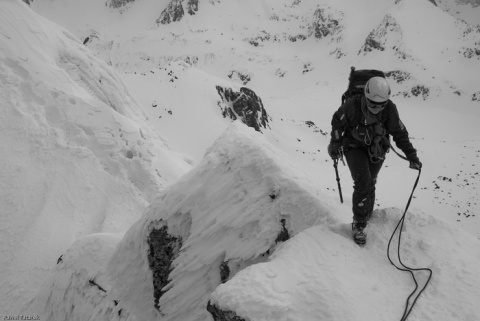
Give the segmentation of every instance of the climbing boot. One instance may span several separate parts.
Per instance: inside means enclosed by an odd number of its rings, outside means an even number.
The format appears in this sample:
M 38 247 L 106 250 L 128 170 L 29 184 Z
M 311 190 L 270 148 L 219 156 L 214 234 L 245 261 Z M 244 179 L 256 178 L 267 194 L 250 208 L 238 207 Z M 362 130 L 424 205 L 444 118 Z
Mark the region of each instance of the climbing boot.
M 364 245 L 366 243 L 367 235 L 364 229 L 366 228 L 367 224 L 367 222 L 358 222 L 354 221 L 352 224 L 352 230 L 353 238 L 356 243 L 360 245 Z

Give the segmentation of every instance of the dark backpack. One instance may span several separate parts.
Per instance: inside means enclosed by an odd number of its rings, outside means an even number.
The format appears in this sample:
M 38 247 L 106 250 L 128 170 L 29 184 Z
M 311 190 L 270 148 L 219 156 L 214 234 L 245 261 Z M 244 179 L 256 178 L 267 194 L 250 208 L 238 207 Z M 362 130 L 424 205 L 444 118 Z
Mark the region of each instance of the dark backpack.
M 387 136 L 382 122 L 369 125 L 361 126 L 363 125 L 357 125 L 353 130 L 359 133 L 355 139 L 366 142 L 362 137 L 370 130 L 371 141 L 367 143 L 368 147 L 368 151 L 371 161 L 375 163 L 384 159 L 386 153 L 388 152 L 390 144 L 388 134 Z M 355 104 L 359 105 L 358 101 L 364 94 L 364 89 L 366 84 L 370 78 L 378 76 L 386 79 L 385 75 L 382 71 L 371 69 L 357 70 L 352 65 L 349 80 L 348 88 L 342 96 L 342 106 L 348 98 L 356 97 Z M 352 117 L 356 124 L 362 124 L 361 123 L 360 118 L 362 113 L 356 112 L 354 107 L 354 113 Z M 377 130 L 382 131 L 379 133 L 373 133 Z M 381 128 L 377 128 L 378 125 L 381 125 Z
M 349 81 L 348 88 L 342 96 L 342 106 L 345 101 L 349 98 L 359 95 L 364 96 L 364 88 L 368 80 L 373 77 L 378 76 L 386 79 L 384 72 L 378 70 L 370 69 L 361 70 L 357 70 L 352 65 L 351 70 L 349 77 Z

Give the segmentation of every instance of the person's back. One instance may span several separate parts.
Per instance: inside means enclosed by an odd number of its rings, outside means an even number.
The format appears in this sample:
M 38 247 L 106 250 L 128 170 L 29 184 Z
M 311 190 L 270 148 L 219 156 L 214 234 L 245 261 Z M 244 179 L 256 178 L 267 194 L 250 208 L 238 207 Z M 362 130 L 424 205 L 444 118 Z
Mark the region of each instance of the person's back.
M 364 95 L 357 94 L 350 98 L 342 97 L 342 104 L 334 114 L 331 123 L 332 127 L 331 140 L 327 150 L 332 159 L 337 160 L 343 151 L 354 182 L 354 188 L 352 199 L 353 221 L 352 225 L 353 237 L 358 244 L 365 244 L 367 235 L 365 229 L 373 211 L 375 199 L 375 188 L 378 174 L 383 164 L 386 153 L 390 146 L 389 138 L 391 135 L 398 148 L 402 149 L 413 168 L 421 169 L 421 165 L 415 149 L 410 142 L 407 129 L 401 121 L 395 104 L 390 100 L 391 90 L 389 85 L 384 77 L 376 76 L 369 78 L 363 89 Z M 352 73 L 349 79 L 352 80 Z

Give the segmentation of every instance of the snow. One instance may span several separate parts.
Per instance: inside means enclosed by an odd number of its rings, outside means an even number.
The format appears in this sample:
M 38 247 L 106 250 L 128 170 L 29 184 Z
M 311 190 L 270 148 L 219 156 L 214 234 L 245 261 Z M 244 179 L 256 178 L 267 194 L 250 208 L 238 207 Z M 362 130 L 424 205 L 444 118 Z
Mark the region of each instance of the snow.
M 209 302 L 246 320 L 375 320 L 400 319 L 406 299 L 415 286 L 409 274 L 398 271 L 386 260 L 387 243 L 403 211 L 417 174 L 391 152 L 379 176 L 376 210 L 368 227 L 369 241 L 362 249 L 352 242 L 350 233 L 352 185 L 347 167 L 339 166 L 344 202 L 340 203 L 332 163 L 326 152 L 332 112 L 337 108 L 351 67 L 409 71 L 411 77 L 400 84 L 390 79 L 396 104 L 424 166 L 403 230 L 401 256 L 407 266 L 432 268 L 433 277 L 408 320 L 479 320 L 480 217 L 478 159 L 480 155 L 479 102 L 471 99 L 478 90 L 479 57 L 466 58 L 465 48 L 478 48 L 479 34 L 472 25 L 479 6 L 439 1 L 440 9 L 427 1 L 344 0 L 340 1 L 217 1 L 201 2 L 198 13 L 166 26 L 154 23 L 169 1 L 141 0 L 117 10 L 95 0 L 32 1 L 31 8 L 17 0 L 0 1 L 0 101 L 1 107 L 0 214 L 0 303 L 2 316 L 39 315 L 41 320 L 213 320 L 205 308 Z M 263 134 L 221 117 L 215 85 L 234 88 L 249 87 L 260 97 L 272 121 Z M 148 257 L 150 233 L 164 226 L 183 242 L 157 310 L 154 306 L 154 285 Z M 324 38 L 292 42 L 287 37 L 308 33 L 316 9 L 322 8 L 340 22 L 342 28 Z M 386 50 L 358 53 L 372 31 Z M 430 88 L 428 97 L 413 96 L 409 90 L 416 84 Z M 248 85 L 228 76 L 234 70 L 252 75 Z M 276 243 L 283 218 L 291 239 Z M 245 40 L 269 33 L 271 38 L 254 47 Z M 219 270 L 226 263 L 232 273 L 223 281 Z M 388 16 L 398 25 L 382 29 Z M 416 273 L 421 285 L 426 281 L 426 273 Z M 339 60 L 330 52 L 344 53 Z M 406 54 L 404 60 L 393 47 Z
M 31 298 L 59 256 L 79 237 L 99 232 L 123 233 L 138 219 L 149 202 L 158 195 L 158 191 L 191 168 L 178 154 L 170 151 L 157 131 L 148 124 L 141 108 L 127 91 L 116 72 L 95 57 L 71 34 L 39 16 L 18 1 L 3 1 L 1 5 L 0 15 L 1 27 L 0 52 L 2 124 L 1 194 L 2 210 L 1 223 L 2 282 L 2 312 L 20 312 Z
M 111 295 L 115 297 L 140 319 L 151 319 L 156 314 L 152 306 L 145 307 L 145 303 L 151 300 L 152 287 L 151 274 L 148 269 L 138 267 L 142 261 L 148 266 L 145 237 L 155 224 L 168 224 L 169 234 L 183 238 L 183 250 L 175 260 L 173 270 L 170 276 L 174 285 L 160 300 L 161 311 L 172 320 L 190 319 L 193 315 L 206 317 L 207 313 L 204 307 L 208 298 L 205 294 L 212 285 L 219 282 L 218 265 L 231 260 L 239 264 L 245 261 L 257 259 L 270 250 L 281 228 L 280 219 L 286 219 L 290 233 L 296 233 L 312 225 L 335 220 L 334 215 L 336 206 L 334 201 L 320 202 L 323 192 L 314 191 L 315 187 L 303 174 L 285 160 L 284 155 L 269 144 L 262 135 L 238 123 L 234 123 L 214 144 L 205 156 L 202 162 L 170 188 L 146 213 L 136 225 L 129 230 L 110 263 L 109 273 L 114 281 Z M 183 289 L 191 289 L 186 294 Z M 129 263 L 124 264 L 126 256 Z M 276 195 L 275 200 L 269 195 Z
M 350 226 L 342 223 L 314 226 L 297 235 L 274 253 L 271 261 L 252 266 L 242 271 L 230 282 L 220 285 L 212 295 L 212 302 L 236 312 L 246 320 L 370 320 L 401 319 L 407 295 L 415 289 L 408 273 L 401 274 L 385 259 L 388 240 L 402 213 L 397 209 L 384 209 L 375 211 L 368 229 L 373 240 L 360 250 L 350 240 Z M 474 270 L 459 269 L 459 266 L 473 266 L 478 264 L 478 255 L 471 256 L 465 253 L 478 253 L 476 241 L 471 235 L 463 234 L 464 239 L 452 231 L 451 227 L 429 215 L 417 212 L 408 214 L 405 229 L 402 235 L 402 261 L 407 265 L 415 267 L 428 267 L 434 270 L 434 277 L 414 310 L 411 320 L 444 320 L 475 320 L 478 316 L 478 308 L 475 303 L 478 299 L 478 279 Z M 429 274 L 425 272 L 415 272 L 420 287 L 424 285 Z M 391 256 L 395 260 L 396 242 L 393 243 Z M 441 240 L 437 240 L 437 235 L 442 235 Z

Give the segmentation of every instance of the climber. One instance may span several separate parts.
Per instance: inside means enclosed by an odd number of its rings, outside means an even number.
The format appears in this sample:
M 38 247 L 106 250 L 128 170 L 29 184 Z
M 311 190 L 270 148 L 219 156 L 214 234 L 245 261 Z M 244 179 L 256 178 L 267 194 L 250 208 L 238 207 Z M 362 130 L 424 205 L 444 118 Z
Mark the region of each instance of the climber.
M 365 244 L 367 236 L 365 229 L 374 207 L 375 197 L 375 187 L 378 175 L 390 146 L 390 134 L 396 144 L 405 154 L 410 163 L 410 167 L 419 170 L 422 166 L 415 149 L 410 142 L 407 130 L 400 119 L 396 106 L 390 99 L 391 89 L 385 78 L 377 76 L 369 79 L 366 83 L 362 94 L 348 98 L 333 115 L 331 138 L 328 148 L 328 152 L 331 158 L 337 160 L 344 154 L 354 183 L 354 189 L 352 199 L 353 220 L 352 227 L 354 241 L 361 245 Z

